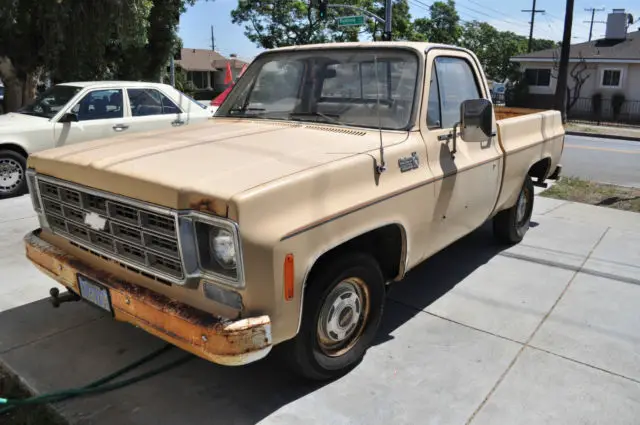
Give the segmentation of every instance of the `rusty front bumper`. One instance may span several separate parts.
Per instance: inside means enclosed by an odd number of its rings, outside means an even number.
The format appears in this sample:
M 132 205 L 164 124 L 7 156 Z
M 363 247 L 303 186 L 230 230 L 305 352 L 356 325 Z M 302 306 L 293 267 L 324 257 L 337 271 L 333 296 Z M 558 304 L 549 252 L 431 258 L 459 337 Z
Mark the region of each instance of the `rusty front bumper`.
M 115 319 L 133 324 L 160 338 L 207 360 L 224 365 L 242 365 L 258 360 L 266 356 L 272 347 L 271 326 L 269 316 L 263 316 L 233 321 L 219 318 L 168 298 L 143 287 L 125 281 L 110 273 L 96 269 L 82 262 L 75 257 L 66 253 L 39 237 L 40 229 L 25 235 L 26 255 L 38 268 L 75 293 L 79 294 L 77 275 L 79 273 L 101 284 L 109 291 Z

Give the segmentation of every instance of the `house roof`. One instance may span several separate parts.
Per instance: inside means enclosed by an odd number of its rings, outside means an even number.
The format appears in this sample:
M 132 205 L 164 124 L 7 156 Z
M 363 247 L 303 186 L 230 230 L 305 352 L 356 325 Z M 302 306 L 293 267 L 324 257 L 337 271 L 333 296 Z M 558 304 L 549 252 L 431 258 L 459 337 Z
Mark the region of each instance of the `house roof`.
M 640 63 L 640 31 L 627 33 L 626 39 L 622 40 L 615 40 L 599 39 L 588 42 L 570 45 L 570 60 L 576 61 L 583 57 L 587 62 L 611 62 Z M 540 61 L 552 61 L 560 56 L 560 47 L 552 49 L 548 49 L 514 57 L 510 61 L 517 62 Z
M 221 70 L 226 67 L 227 62 L 229 62 L 232 68 L 240 69 L 247 63 L 237 58 L 232 58 L 228 59 L 217 52 L 212 50 L 202 49 L 181 48 L 181 59 L 175 62 L 178 64 L 184 69 L 188 71 L 212 71 Z

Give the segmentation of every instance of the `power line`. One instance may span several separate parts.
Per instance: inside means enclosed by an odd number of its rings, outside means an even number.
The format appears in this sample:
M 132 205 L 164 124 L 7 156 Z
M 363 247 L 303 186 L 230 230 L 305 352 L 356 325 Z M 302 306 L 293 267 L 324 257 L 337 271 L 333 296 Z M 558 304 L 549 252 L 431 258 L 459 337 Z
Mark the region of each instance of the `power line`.
M 588 12 L 590 11 L 591 13 L 589 36 L 588 41 L 591 41 L 592 39 L 593 24 L 596 23 L 605 23 L 607 22 L 599 21 L 594 21 L 595 15 L 596 12 L 605 11 L 605 8 L 598 8 L 600 9 L 594 8 L 585 8 L 584 10 Z M 589 23 L 589 21 L 583 21 L 583 23 Z
M 532 10 L 522 10 L 522 12 L 530 12 L 531 14 L 530 31 L 529 35 L 528 50 L 529 54 L 532 51 L 533 33 L 535 18 L 536 13 L 545 13 L 545 10 L 537 10 L 536 7 L 536 0 L 533 0 Z
M 526 22 L 518 20 L 512 20 L 504 18 L 504 13 L 491 8 L 485 6 L 479 3 L 474 0 L 466 0 L 472 3 L 479 5 L 486 9 L 493 11 L 499 15 L 492 14 L 488 14 L 487 12 L 480 11 L 464 5 L 462 5 L 459 3 L 456 5 L 488 17 L 504 22 L 519 26 Z

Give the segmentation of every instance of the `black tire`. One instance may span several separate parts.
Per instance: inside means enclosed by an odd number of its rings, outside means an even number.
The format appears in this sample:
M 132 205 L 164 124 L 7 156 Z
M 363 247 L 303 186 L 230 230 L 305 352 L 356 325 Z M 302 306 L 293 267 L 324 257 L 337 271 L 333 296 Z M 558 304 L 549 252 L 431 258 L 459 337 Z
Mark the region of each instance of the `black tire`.
M 0 149 L 0 199 L 4 199 L 22 195 L 28 192 L 26 180 L 26 158 L 20 154 L 12 150 Z M 14 178 L 8 174 L 17 168 L 19 168 L 19 176 L 18 180 L 14 182 Z
M 509 209 L 499 212 L 493 219 L 493 229 L 495 237 L 501 242 L 507 244 L 515 244 L 521 241 L 529 228 L 534 202 L 534 188 L 532 180 L 530 176 L 526 176 L 524 183 L 515 205 Z M 526 203 L 524 215 L 518 220 L 518 207 L 520 204 L 520 200 L 523 196 Z
M 330 380 L 345 374 L 359 364 L 375 337 L 382 319 L 385 296 L 385 285 L 383 275 L 377 262 L 372 256 L 362 253 L 352 253 L 337 257 L 320 266 L 323 268 L 313 275 L 307 286 L 304 296 L 303 315 L 299 333 L 295 338 L 283 344 L 284 352 L 292 369 L 304 378 L 316 380 Z M 355 281 L 366 286 L 366 296 L 360 304 L 362 316 L 358 320 L 351 337 L 346 339 L 343 346 L 339 346 L 329 351 L 325 344 L 320 341 L 322 332 L 319 322 L 331 299 L 340 302 L 343 296 L 335 296 L 336 292 L 345 285 L 350 285 Z M 333 317 L 340 323 L 346 309 L 341 310 L 340 315 L 335 309 L 331 309 L 335 314 L 326 316 L 328 321 Z M 345 317 L 352 318 L 347 311 Z

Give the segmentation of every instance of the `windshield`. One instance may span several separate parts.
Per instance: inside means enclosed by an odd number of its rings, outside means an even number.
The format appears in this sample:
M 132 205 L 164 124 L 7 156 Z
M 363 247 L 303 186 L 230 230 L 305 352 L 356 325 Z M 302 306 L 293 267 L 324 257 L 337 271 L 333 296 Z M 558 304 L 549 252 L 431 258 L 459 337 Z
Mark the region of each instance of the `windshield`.
M 400 49 L 361 49 L 357 50 L 333 49 L 320 49 L 300 52 L 283 52 L 268 54 L 257 61 L 240 81 L 227 100 L 222 105 L 216 116 L 241 117 L 322 122 L 355 126 L 398 130 L 407 128 L 410 122 L 417 82 L 418 60 L 416 54 Z
M 80 87 L 63 85 L 57 85 L 38 95 L 32 103 L 25 106 L 18 111 L 20 113 L 48 118 L 52 118 L 78 93 L 81 89 Z

